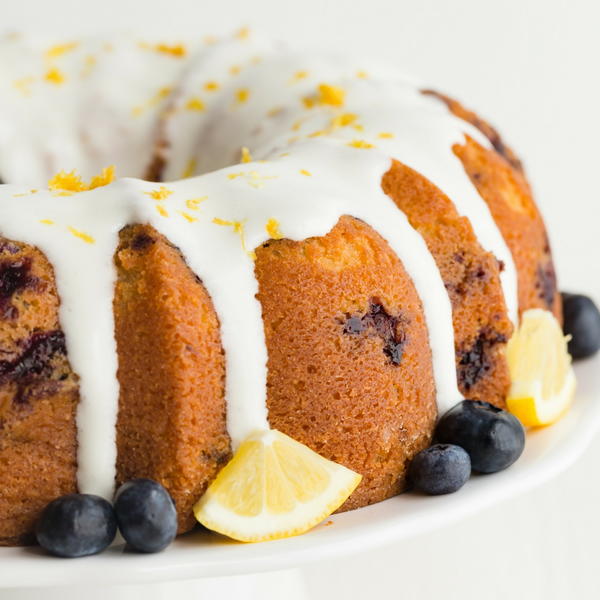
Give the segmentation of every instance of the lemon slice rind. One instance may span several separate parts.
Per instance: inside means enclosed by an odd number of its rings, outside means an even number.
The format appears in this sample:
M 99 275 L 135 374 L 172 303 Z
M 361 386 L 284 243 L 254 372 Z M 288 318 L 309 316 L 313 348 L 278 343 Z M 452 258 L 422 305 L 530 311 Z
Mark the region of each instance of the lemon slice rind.
M 551 312 L 540 309 L 532 309 L 523 313 L 520 327 L 509 342 L 507 350 L 507 357 L 512 381 L 507 400 L 507 408 L 513 414 L 527 427 L 538 427 L 552 424 L 561 419 L 568 411 L 573 401 L 576 387 L 576 380 L 567 348 L 567 341 L 558 322 Z
M 231 461 L 221 471 L 206 492 L 194 507 L 194 513 L 198 521 L 207 528 L 239 541 L 252 542 L 272 540 L 301 534 L 312 528 L 341 506 L 362 480 L 360 475 L 345 467 L 324 458 L 298 442 L 275 430 L 255 432 L 243 442 Z M 311 498 L 299 500 L 298 486 L 302 481 L 292 481 L 293 473 L 287 473 L 272 457 L 278 453 L 273 451 L 273 444 L 279 443 L 292 458 L 297 455 L 304 465 L 310 465 L 314 460 L 314 469 L 320 479 L 326 481 L 325 487 Z M 246 510 L 255 514 L 241 514 L 233 497 L 227 507 L 223 501 L 223 489 L 232 490 L 231 494 L 260 493 L 262 488 L 261 511 Z M 231 479 L 245 467 L 240 461 L 263 461 L 255 470 L 263 484 L 257 486 L 257 481 L 247 484 Z M 266 481 L 269 477 L 282 487 L 280 504 L 283 508 L 277 509 L 278 496 L 269 500 Z M 258 450 L 248 454 L 246 450 L 251 443 L 257 448 L 257 442 L 264 445 L 265 453 L 270 453 L 267 459 Z M 252 465 L 248 465 L 248 474 L 253 472 Z M 257 503 L 245 502 L 253 507 Z
M 531 393 L 531 387 L 529 383 L 524 385 L 519 382 L 514 382 L 511 388 L 511 393 L 507 399 L 507 409 L 513 414 L 526 426 L 532 427 L 550 425 L 560 420 L 569 410 L 572 404 L 576 387 L 576 379 L 572 369 L 568 374 L 563 388 L 560 393 L 541 401 L 535 400 L 541 395 Z

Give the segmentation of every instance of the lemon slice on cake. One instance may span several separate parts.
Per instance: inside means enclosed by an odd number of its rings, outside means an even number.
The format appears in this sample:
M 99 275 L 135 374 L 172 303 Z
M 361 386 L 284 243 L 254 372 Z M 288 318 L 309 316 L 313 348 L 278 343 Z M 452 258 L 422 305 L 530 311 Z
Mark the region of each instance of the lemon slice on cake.
M 268 430 L 253 433 L 240 445 L 233 458 L 219 473 L 204 495 L 194 507 L 195 516 L 205 527 L 240 541 L 251 542 L 270 540 L 297 535 L 305 532 L 327 517 L 343 503 L 360 483 L 361 475 L 343 466 L 323 458 L 306 446 L 275 430 Z
M 512 384 L 507 400 L 508 410 L 520 419 L 524 426 L 542 426 L 552 424 L 563 416 L 569 408 L 573 400 L 576 384 L 575 377 L 567 347 L 568 338 L 564 336 L 560 325 L 552 313 L 541 309 L 532 309 L 523 313 L 520 326 L 507 345 L 507 356 Z

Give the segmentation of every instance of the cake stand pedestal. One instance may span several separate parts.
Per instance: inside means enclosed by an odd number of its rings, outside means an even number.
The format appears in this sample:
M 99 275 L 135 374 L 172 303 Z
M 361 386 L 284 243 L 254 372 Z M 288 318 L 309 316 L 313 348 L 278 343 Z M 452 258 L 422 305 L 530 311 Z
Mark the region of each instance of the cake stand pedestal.
M 217 599 L 254 600 L 309 600 L 301 570 L 296 568 L 286 570 L 228 577 L 203 578 L 196 580 L 157 582 L 139 585 L 121 585 L 117 586 L 83 585 L 64 587 L 41 588 L 37 587 L 1 590 L 0 594 L 1 600 L 78 600 L 142 600 L 213 600 Z M 74 565 L 73 561 L 65 561 L 57 564 L 57 568 L 68 569 Z

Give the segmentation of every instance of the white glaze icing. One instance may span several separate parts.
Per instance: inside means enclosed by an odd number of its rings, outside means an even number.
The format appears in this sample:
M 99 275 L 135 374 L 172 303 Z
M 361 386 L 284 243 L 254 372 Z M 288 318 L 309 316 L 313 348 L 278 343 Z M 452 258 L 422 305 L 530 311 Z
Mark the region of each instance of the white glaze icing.
M 45 185 L 49 178 L 62 169 L 75 169 L 87 179 L 97 173 L 99 165 L 117 164 L 122 175 L 142 177 L 152 156 L 157 117 L 168 98 L 168 93 L 186 65 L 189 54 L 179 56 L 145 47 L 144 42 L 122 35 L 73 41 L 46 39 L 19 35 L 5 37 L 0 43 L 0 133 L 0 179 L 26 185 Z
M 141 82 L 151 70 L 153 81 L 174 88 L 161 134 L 167 145 L 164 155 L 166 179 L 181 177 L 186 170 L 205 174 L 164 185 L 168 192 L 161 201 L 151 198 L 160 185 L 126 178 L 105 187 L 64 197 L 45 190 L 32 194 L 25 186 L 0 186 L 0 232 L 7 237 L 39 246 L 53 264 L 61 300 L 60 315 L 70 361 L 81 380 L 81 400 L 78 412 L 79 444 L 79 488 L 110 497 L 115 475 L 115 429 L 119 394 L 112 308 L 114 277 L 113 257 L 119 230 L 128 223 L 150 223 L 181 249 L 191 269 L 203 280 L 219 317 L 226 362 L 227 425 L 234 447 L 252 430 L 266 427 L 266 349 L 253 262 L 247 251 L 268 240 L 267 221 L 275 218 L 284 237 L 296 240 L 325 235 L 345 213 L 366 221 L 386 239 L 414 282 L 424 307 L 432 354 L 439 412 L 445 411 L 461 398 L 456 383 L 451 307 L 441 276 L 422 238 L 381 189 L 381 179 L 394 157 L 428 177 L 454 201 L 459 212 L 469 218 L 483 246 L 505 262 L 503 285 L 511 316 L 516 315 L 516 276 L 512 259 L 484 201 L 479 197 L 451 149 L 467 133 L 488 146 L 478 131 L 452 116 L 442 104 L 419 93 L 419 87 L 393 70 L 336 59 L 297 54 L 263 41 L 235 38 L 199 51 L 192 59 L 158 66 L 155 53 L 136 47 L 123 77 L 141 60 L 140 75 L 123 100 L 110 77 L 103 76 L 88 92 L 107 84 L 120 111 L 116 126 L 107 118 L 93 124 L 111 128 L 102 151 L 97 153 L 65 122 L 51 124 L 46 141 L 38 138 L 46 126 L 42 116 L 29 129 L 0 130 L 0 173 L 12 181 L 36 184 L 48 175 L 47 155 L 56 156 L 50 170 L 77 168 L 87 175 L 114 161 L 120 174 L 138 175 L 150 158 L 145 146 L 140 157 L 127 157 L 118 149 L 110 159 L 111 140 L 127 131 L 141 147 L 155 133 L 156 116 L 127 130 L 125 109 L 147 93 Z M 344 92 L 343 106 L 336 106 L 335 97 L 307 108 L 302 98 L 318 96 L 321 82 Z M 69 99 L 66 91 L 67 120 L 90 103 Z M 45 95 L 29 108 L 41 116 L 51 102 Z M 237 165 L 242 146 L 249 147 L 256 161 Z M 0 106 L 1 110 L 24 118 L 14 99 Z M 232 223 L 242 223 L 245 249 L 233 227 Z M 72 227 L 94 239 L 91 244 L 73 234 Z M 335 118 L 351 120 L 343 126 L 331 127 Z M 15 142 L 19 161 L 8 158 Z M 218 89 L 206 90 L 206 83 L 218 82 Z M 0 43 L 1 63 L 7 52 Z

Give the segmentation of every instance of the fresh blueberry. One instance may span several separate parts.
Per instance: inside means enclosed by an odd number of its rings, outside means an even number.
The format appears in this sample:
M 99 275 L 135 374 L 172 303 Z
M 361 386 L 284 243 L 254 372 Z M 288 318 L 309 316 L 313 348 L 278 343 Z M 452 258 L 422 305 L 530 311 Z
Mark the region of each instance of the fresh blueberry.
M 438 495 L 452 493 L 461 488 L 469 478 L 471 473 L 471 463 L 468 453 L 459 446 L 451 444 L 436 444 L 418 453 L 413 459 L 408 469 L 408 479 L 415 489 L 431 495 Z
M 124 483 L 117 492 L 114 505 L 118 523 L 121 533 L 130 546 L 137 551 L 149 553 L 159 552 L 169 545 L 175 537 L 177 532 L 177 515 L 175 505 L 167 490 L 160 484 L 152 480 L 140 478 Z
M 473 470 L 483 473 L 492 473 L 505 469 L 517 460 L 523 451 L 525 442 L 525 432 L 519 420 L 511 414 L 486 402 L 480 401 L 464 400 L 443 415 L 437 426 L 435 436 L 436 440 L 442 443 L 459 445 L 467 451 L 470 457 Z
M 84 494 L 71 494 L 56 499 L 46 506 L 37 525 L 36 532 L 38 543 L 49 552 L 58 556 L 72 558 L 96 554 L 102 551 L 111 544 L 116 534 L 117 524 L 114 512 L 109 502 L 99 496 Z
M 568 350 L 574 359 L 586 358 L 596 353 L 600 348 L 600 312 L 592 300 L 587 296 L 576 294 L 562 293 L 564 322 L 564 333 L 572 336 L 568 344 Z

